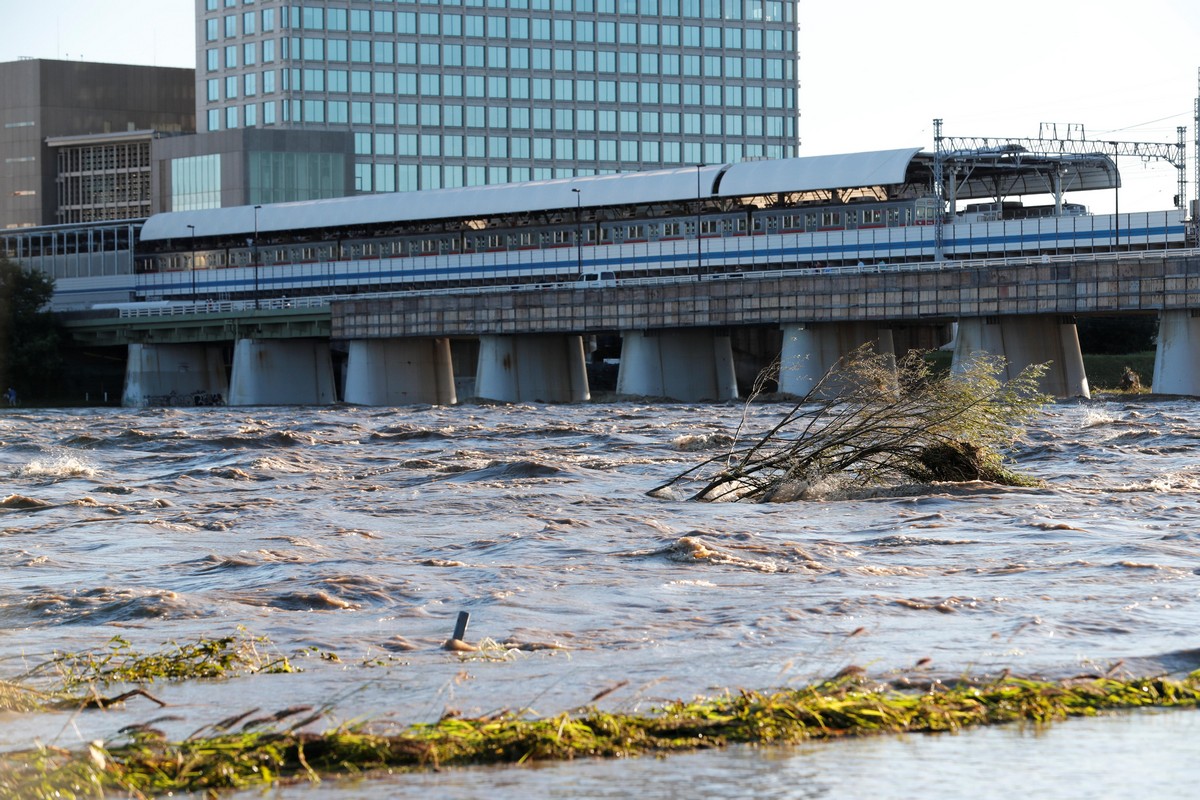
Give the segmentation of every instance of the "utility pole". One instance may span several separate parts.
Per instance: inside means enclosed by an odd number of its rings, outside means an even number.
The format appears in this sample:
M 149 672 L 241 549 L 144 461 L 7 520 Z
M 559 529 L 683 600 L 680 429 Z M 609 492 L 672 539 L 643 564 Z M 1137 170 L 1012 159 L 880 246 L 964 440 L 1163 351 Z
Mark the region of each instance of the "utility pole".
M 575 194 L 577 203 L 576 214 L 576 238 L 577 260 L 577 276 L 582 274 L 582 248 L 583 244 L 582 240 L 581 209 L 581 190 L 578 188 L 572 188 L 572 192 Z
M 254 235 L 252 247 L 252 256 L 254 264 L 254 302 L 256 311 L 260 308 L 259 291 L 259 270 L 258 247 L 258 213 L 262 207 L 261 205 L 254 205 Z
M 191 258 L 190 262 L 191 284 L 191 297 L 193 304 L 197 301 L 196 289 L 195 266 L 196 257 L 195 234 L 195 224 L 188 224 L 186 227 L 190 230 L 191 236 Z

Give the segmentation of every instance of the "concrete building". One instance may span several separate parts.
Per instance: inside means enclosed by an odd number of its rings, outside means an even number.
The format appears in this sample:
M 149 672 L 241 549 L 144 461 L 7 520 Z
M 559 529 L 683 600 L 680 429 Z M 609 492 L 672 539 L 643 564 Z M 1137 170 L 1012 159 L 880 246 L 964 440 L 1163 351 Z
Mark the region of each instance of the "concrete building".
M 352 137 L 348 131 L 300 131 L 260 128 L 247 128 L 157 140 L 154 147 L 155 177 L 151 200 L 155 211 L 178 211 L 334 198 L 354 194 Z
M 441 0 L 311 0 L 301 5 L 275 0 L 197 0 L 196 114 L 199 132 L 265 128 L 352 132 L 354 189 L 363 193 L 458 187 L 795 155 L 798 143 L 796 0 Z
M 32 59 L 0 64 L 0 156 L 4 168 L 0 176 L 0 228 L 16 228 L 146 216 L 148 212 L 151 140 L 161 136 L 195 131 L 194 70 Z

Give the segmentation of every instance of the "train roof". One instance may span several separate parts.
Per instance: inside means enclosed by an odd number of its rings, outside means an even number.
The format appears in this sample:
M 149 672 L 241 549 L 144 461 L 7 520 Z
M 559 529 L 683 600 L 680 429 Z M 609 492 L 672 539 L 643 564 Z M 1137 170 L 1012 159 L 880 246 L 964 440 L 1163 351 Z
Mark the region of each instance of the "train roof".
M 588 208 L 686 202 L 699 196 L 726 198 L 897 185 L 916 183 L 928 185 L 934 158 L 917 147 L 889 150 L 712 165 L 694 165 L 667 169 L 483 186 L 365 195 L 264 205 L 196 210 L 161 213 L 148 218 L 140 234 L 143 241 L 185 239 L 194 234 L 201 237 L 230 237 L 282 231 L 361 227 L 387 223 L 479 218 L 568 209 L 578 205 Z M 958 199 L 993 196 L 997 187 L 996 175 L 976 163 L 974 175 L 959 186 Z M 1112 176 L 1081 178 L 1071 189 L 1111 187 Z M 1026 160 L 1022 174 L 1038 170 Z M 1035 191 L 1046 192 L 1044 176 Z
M 464 219 L 571 208 L 578 204 L 588 208 L 688 201 L 700 197 L 729 197 L 903 183 L 908 166 L 920 148 L 711 165 L 472 187 L 368 195 L 264 205 L 257 211 L 258 232 L 365 226 L 396 221 Z M 226 236 L 249 235 L 256 231 L 254 206 L 234 207 L 162 213 L 152 216 L 141 229 L 142 241 L 189 238 L 194 225 L 196 236 Z

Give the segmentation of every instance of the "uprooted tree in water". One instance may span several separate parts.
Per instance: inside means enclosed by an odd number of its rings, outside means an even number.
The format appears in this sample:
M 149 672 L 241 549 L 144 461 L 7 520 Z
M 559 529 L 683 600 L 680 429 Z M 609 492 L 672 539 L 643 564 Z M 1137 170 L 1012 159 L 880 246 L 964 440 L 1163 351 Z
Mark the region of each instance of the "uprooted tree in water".
M 1000 380 L 1005 362 L 999 357 L 979 353 L 959 374 L 934 376 L 927 361 L 915 350 L 897 362 L 863 346 L 831 369 L 765 435 L 746 445 L 734 444 L 729 452 L 705 461 L 652 490 L 651 494 L 686 486 L 693 500 L 776 502 L 803 499 L 813 487 L 833 481 L 844 490 L 912 483 L 982 480 L 1011 485 L 1035 485 L 1039 482 L 1006 469 L 1002 453 L 1018 441 L 1028 421 L 1051 399 L 1037 388 L 1046 365 L 1031 366 L 1009 381 Z

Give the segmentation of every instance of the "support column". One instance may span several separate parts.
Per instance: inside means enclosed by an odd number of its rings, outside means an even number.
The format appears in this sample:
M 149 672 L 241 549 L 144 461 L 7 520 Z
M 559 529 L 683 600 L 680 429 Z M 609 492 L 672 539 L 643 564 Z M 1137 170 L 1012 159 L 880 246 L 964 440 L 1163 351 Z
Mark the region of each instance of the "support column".
M 1200 318 L 1194 317 L 1189 310 L 1163 311 L 1160 315 L 1152 389 L 1156 394 L 1170 394 L 1192 396 L 1200 396 Z
M 872 343 L 878 353 L 890 357 L 894 364 L 895 352 L 891 330 L 874 323 L 855 322 L 851 323 L 801 323 L 785 325 L 781 352 L 779 388 L 780 392 L 801 397 L 809 393 L 829 370 L 856 349 L 865 344 Z M 824 386 L 823 396 L 836 396 L 840 388 L 834 381 Z
M 730 336 L 707 329 L 682 329 L 655 332 L 627 331 L 622 333 L 622 349 L 616 389 L 618 395 L 661 397 L 687 402 L 736 400 L 739 396 Z
M 135 344 L 129 344 L 122 404 L 127 407 L 219 405 L 224 403 L 229 389 L 225 371 L 222 347 L 197 344 Z
M 524 335 L 487 335 L 480 337 L 480 344 L 475 393 L 478 398 L 510 403 L 526 402 L 569 403 L 587 402 L 590 398 L 582 335 L 528 334 Z
M 260 340 L 243 339 L 236 341 L 228 405 L 322 405 L 335 402 L 336 395 L 329 341 L 314 339 Z
M 386 406 L 420 404 L 451 405 L 457 403 L 450 345 L 448 338 L 386 339 L 354 340 L 349 341 L 344 398 L 347 403 L 372 406 Z
M 1049 315 L 976 318 L 963 318 L 959 320 L 952 362 L 952 373 L 961 374 L 973 353 L 983 352 L 1004 357 L 1007 366 L 999 378 L 1006 380 L 1016 377 L 1026 366 L 1048 362 L 1049 367 L 1040 384 L 1041 391 L 1056 397 L 1091 397 L 1085 372 L 1075 323 L 1071 319 Z

